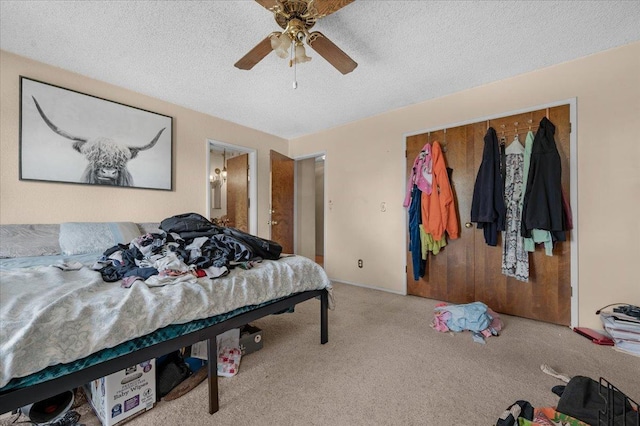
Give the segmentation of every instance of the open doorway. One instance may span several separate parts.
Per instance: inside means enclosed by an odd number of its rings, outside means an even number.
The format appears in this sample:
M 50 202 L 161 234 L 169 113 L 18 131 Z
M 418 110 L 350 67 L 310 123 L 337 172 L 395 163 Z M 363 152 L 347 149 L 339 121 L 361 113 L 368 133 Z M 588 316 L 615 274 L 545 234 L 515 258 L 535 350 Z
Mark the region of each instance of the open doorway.
M 325 196 L 324 192 L 325 182 L 325 154 L 317 154 L 307 157 L 295 159 L 295 224 L 294 231 L 295 253 L 310 258 L 324 267 L 324 224 Z
M 206 144 L 207 150 L 208 189 L 206 200 L 209 219 L 213 222 L 222 226 L 232 226 L 254 235 L 257 234 L 257 165 L 256 150 L 208 139 Z

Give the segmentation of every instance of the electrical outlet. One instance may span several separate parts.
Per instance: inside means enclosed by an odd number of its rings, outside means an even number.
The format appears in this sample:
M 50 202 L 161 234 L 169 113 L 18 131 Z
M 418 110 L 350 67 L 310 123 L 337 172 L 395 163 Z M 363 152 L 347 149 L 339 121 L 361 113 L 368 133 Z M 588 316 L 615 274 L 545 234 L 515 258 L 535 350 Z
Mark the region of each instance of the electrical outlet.
M 358 261 L 358 266 L 359 268 L 363 268 L 363 261 L 364 260 L 360 259 Z

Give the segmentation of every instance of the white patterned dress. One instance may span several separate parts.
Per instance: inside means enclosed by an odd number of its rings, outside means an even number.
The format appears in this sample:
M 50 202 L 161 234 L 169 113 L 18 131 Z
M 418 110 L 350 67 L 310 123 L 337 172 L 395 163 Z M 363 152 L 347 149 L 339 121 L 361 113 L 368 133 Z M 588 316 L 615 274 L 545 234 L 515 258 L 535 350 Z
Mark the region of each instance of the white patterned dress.
M 506 218 L 505 229 L 503 236 L 502 273 L 507 276 L 513 277 L 520 281 L 528 282 L 529 272 L 529 263 L 528 254 L 524 246 L 524 240 L 520 232 L 522 212 L 522 201 L 524 158 L 522 145 L 516 140 L 509 145 L 506 150 L 506 168 L 505 191 Z

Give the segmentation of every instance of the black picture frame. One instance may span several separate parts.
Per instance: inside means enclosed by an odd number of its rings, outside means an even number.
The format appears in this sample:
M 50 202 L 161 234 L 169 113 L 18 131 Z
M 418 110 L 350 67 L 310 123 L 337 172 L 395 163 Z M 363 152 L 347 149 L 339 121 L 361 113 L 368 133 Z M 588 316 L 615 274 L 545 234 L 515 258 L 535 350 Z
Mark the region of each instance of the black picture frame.
M 173 190 L 173 121 L 172 117 L 25 77 L 20 75 L 20 181 L 40 181 L 163 190 Z

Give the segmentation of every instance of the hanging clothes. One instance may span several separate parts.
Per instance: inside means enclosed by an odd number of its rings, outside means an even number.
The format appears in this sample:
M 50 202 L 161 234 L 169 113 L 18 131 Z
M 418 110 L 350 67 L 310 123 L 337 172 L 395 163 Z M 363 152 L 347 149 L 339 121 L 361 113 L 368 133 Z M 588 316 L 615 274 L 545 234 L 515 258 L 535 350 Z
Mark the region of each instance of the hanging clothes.
M 553 240 L 550 232 L 545 230 L 533 229 L 531 233 L 531 237 L 523 237 L 525 250 L 529 252 L 535 252 L 535 243 L 543 243 L 545 248 L 545 252 L 547 256 L 553 256 Z M 528 131 L 525 141 L 524 162 L 524 174 L 523 172 L 524 179 L 521 194 L 521 203 L 524 204 L 524 200 L 527 184 L 527 178 L 529 174 L 531 155 L 534 142 L 534 135 L 532 131 Z M 521 228 L 522 230 L 522 220 L 521 223 Z
M 477 223 L 478 229 L 483 229 L 485 241 L 489 246 L 496 246 L 498 232 L 504 230 L 505 218 L 505 209 L 502 178 L 500 172 L 500 157 L 497 136 L 495 130 L 490 126 L 484 138 L 484 146 L 482 162 L 479 168 L 475 183 L 471 209 L 471 222 Z
M 422 249 L 422 259 L 427 260 L 427 256 L 430 251 L 433 255 L 437 255 L 447 244 L 445 235 L 441 240 L 437 241 L 433 239 L 433 236 L 425 231 L 423 226 L 421 223 L 420 228 L 420 234 Z
M 425 233 L 431 234 L 433 241 L 440 242 L 445 236 L 445 230 L 450 239 L 455 239 L 459 238 L 460 229 L 455 208 L 455 204 L 446 166 L 440 143 L 436 141 L 432 143 L 431 152 L 433 178 L 431 194 L 422 193 L 421 207 L 422 217 L 422 222 Z
M 431 169 L 432 165 L 431 154 L 431 145 L 426 143 L 414 160 L 410 177 L 407 186 L 407 190 L 403 206 L 409 208 L 409 249 L 412 259 L 413 279 L 417 281 L 426 274 L 426 264 L 425 257 L 422 255 L 424 242 L 422 237 L 421 198 L 421 194 L 426 192 L 431 194 L 432 186 L 432 176 Z
M 516 134 L 515 140 L 505 149 L 505 229 L 503 234 L 502 253 L 502 273 L 507 276 L 513 277 L 520 281 L 528 282 L 529 272 L 529 263 L 528 254 L 525 249 L 524 238 L 520 235 L 524 168 L 524 156 L 525 148 L 520 142 Z
M 420 152 L 416 157 L 413 163 L 411 175 L 408 182 L 405 199 L 403 205 L 405 207 L 409 207 L 411 202 L 411 198 L 414 185 L 417 185 L 418 189 L 424 193 L 430 194 L 432 190 L 432 166 L 431 145 L 428 143 L 423 146 Z
M 421 222 L 421 192 L 416 185 L 413 185 L 411 198 L 411 204 L 409 208 L 409 249 L 411 253 L 413 274 L 414 280 L 418 281 L 422 277 L 425 275 L 426 269 L 426 263 L 422 258 L 422 244 L 420 232 Z
M 530 166 L 524 200 L 521 231 L 524 237 L 531 237 L 533 228 L 550 231 L 554 240 L 561 241 L 566 241 L 565 232 L 566 228 L 562 201 L 561 178 L 561 161 L 554 138 L 555 130 L 555 125 L 545 117 L 543 117 L 535 136 L 532 150 Z

